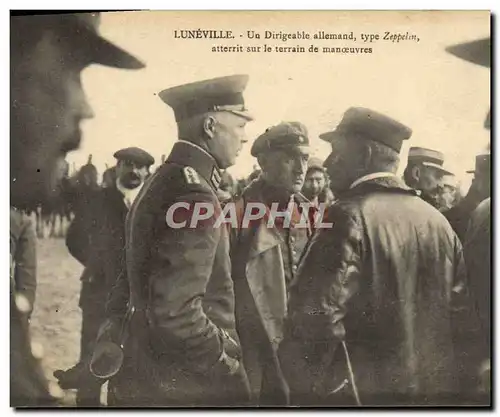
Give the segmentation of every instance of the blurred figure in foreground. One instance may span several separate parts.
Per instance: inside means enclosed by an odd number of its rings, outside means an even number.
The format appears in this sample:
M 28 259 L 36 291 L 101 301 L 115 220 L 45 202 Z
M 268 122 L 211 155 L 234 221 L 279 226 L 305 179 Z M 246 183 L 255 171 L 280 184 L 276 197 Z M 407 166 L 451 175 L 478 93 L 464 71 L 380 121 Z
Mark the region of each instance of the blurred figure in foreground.
M 10 193 L 11 205 L 19 209 L 33 209 L 40 203 L 50 201 L 61 179 L 59 174 L 67 153 L 78 148 L 81 140 L 81 121 L 93 117 L 93 113 L 87 101 L 80 79 L 82 70 L 93 63 L 126 68 L 139 68 L 143 66 L 139 61 L 101 37 L 98 32 L 99 13 L 78 14 L 50 14 L 31 16 L 10 16 L 10 42 L 11 60 L 10 71 L 11 91 L 10 114 L 11 118 L 10 153 Z M 54 405 L 54 397 L 62 395 L 60 388 L 47 383 L 39 363 L 40 349 L 32 349 L 28 329 L 24 317 L 31 309 L 28 300 L 16 291 L 11 282 L 10 306 L 10 402 L 12 407 Z

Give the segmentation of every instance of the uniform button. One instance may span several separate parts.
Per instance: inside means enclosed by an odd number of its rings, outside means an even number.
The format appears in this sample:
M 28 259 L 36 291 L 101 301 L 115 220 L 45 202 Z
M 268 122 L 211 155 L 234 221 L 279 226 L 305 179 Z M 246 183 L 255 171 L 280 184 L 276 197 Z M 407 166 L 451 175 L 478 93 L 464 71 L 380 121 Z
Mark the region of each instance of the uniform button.
M 292 236 L 291 235 L 290 240 L 293 244 L 295 242 L 295 238 Z
M 297 265 L 293 265 L 292 269 L 294 273 L 295 272 L 297 271 Z

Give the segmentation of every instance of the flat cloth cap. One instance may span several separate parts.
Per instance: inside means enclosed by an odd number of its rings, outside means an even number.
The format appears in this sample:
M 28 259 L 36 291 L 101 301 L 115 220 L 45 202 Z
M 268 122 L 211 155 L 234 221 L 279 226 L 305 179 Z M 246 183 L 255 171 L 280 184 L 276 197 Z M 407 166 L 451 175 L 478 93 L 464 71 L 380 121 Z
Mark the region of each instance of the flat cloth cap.
M 279 124 L 269 128 L 254 141 L 251 150 L 251 155 L 255 157 L 263 152 L 271 150 L 286 149 L 292 149 L 300 151 L 298 152 L 309 154 L 310 149 L 309 144 L 309 140 L 307 128 L 301 122 L 282 122 Z
M 231 112 L 248 120 L 253 120 L 253 118 L 248 112 L 245 106 L 243 94 L 249 79 L 248 75 L 232 75 L 181 85 L 164 90 L 159 93 L 160 98 L 173 109 L 176 121 L 178 122 L 196 115 L 212 112 L 226 111 Z
M 324 140 L 330 142 L 337 137 L 344 137 L 348 138 L 354 136 L 362 139 L 375 141 L 383 144 L 393 149 L 399 153 L 401 149 L 403 140 L 407 140 L 411 137 L 412 131 L 410 128 L 395 120 L 385 115 L 366 108 L 356 107 L 352 107 L 345 112 L 341 121 L 335 130 L 321 134 L 319 137 Z
M 323 172 L 324 168 L 323 163 L 325 162 L 320 159 L 321 158 L 314 157 L 310 157 L 308 161 L 308 170 L 315 169 L 322 170 Z
M 475 161 L 475 169 L 473 170 L 465 171 L 468 173 L 486 173 L 490 172 L 490 166 L 491 154 L 487 153 L 489 154 L 481 154 L 476 156 Z
M 442 152 L 436 150 L 420 147 L 411 147 L 409 151 L 408 158 L 408 162 L 418 163 L 422 163 L 424 166 L 428 166 L 436 169 L 447 175 L 454 175 L 451 172 L 443 168 L 444 160 L 444 156 Z
M 106 39 L 100 35 L 99 30 L 101 18 L 101 13 L 97 12 L 90 13 L 46 14 L 18 16 L 11 16 L 11 32 L 15 30 L 21 30 L 29 25 L 39 25 L 42 27 L 46 26 L 52 30 L 59 31 L 71 44 L 76 49 L 86 56 L 91 62 L 107 66 L 126 69 L 139 69 L 145 67 L 144 63 L 121 48 Z M 21 32 L 18 36 L 22 36 Z
M 134 162 L 135 164 L 148 167 L 154 164 L 155 160 L 154 157 L 147 152 L 142 149 L 135 147 L 129 147 L 116 151 L 113 156 L 118 160 Z

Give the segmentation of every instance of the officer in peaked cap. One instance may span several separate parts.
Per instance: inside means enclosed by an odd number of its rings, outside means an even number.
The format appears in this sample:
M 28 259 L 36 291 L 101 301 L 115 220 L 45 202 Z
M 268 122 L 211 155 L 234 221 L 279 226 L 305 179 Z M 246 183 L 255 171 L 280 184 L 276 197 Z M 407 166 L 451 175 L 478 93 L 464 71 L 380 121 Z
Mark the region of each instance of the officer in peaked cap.
M 177 123 L 195 116 L 211 112 L 229 112 L 239 116 L 247 120 L 253 120 L 253 118 L 245 107 L 243 93 L 248 82 L 248 75 L 234 75 L 232 76 L 222 77 L 183 85 L 163 90 L 159 95 L 162 100 L 173 109 Z
M 233 165 L 245 139 L 244 126 L 252 118 L 245 107 L 243 95 L 248 79 L 247 75 L 234 75 L 178 86 L 162 91 L 158 96 L 173 109 L 178 128 L 179 138 L 165 162 L 149 179 L 136 199 L 127 219 L 126 230 L 126 275 L 119 278 L 108 303 L 108 320 L 102 329 L 119 329 L 125 316 L 129 335 L 125 344 L 125 357 L 120 372 L 110 380 L 108 403 L 120 406 L 147 405 L 179 406 L 236 405 L 245 403 L 248 398 L 245 372 L 240 362 L 240 350 L 235 329 L 234 296 L 229 257 L 229 237 L 227 227 L 214 224 L 222 209 L 216 195 L 222 178 L 221 170 Z M 196 224 L 200 204 L 214 215 Z M 92 363 L 99 363 L 98 347 L 107 333 L 101 332 Z M 128 306 L 125 301 L 130 288 L 131 297 Z
M 257 158 L 262 173 L 243 192 L 241 197 L 236 201 L 236 213 L 240 216 L 248 210 L 247 203 L 259 203 L 269 210 L 274 206 L 279 211 L 284 211 L 290 203 L 294 203 L 289 223 L 276 221 L 273 227 L 268 227 L 269 217 L 265 216 L 252 224 L 250 229 L 238 228 L 232 247 L 233 276 L 235 285 L 237 327 L 242 346 L 245 369 L 248 373 L 252 394 L 252 405 L 286 405 L 288 401 L 287 384 L 278 364 L 277 347 L 283 333 L 282 325 L 286 310 L 287 291 L 296 274 L 299 261 L 312 234 L 311 228 L 297 226 L 302 213 L 300 204 L 309 202 L 300 192 L 304 183 L 310 151 L 308 130 L 301 122 L 284 122 L 269 128 L 254 141 L 250 153 Z
M 411 147 L 408 156 L 408 163 L 404 172 L 404 179 L 407 185 L 415 189 L 420 191 L 420 196 L 426 201 L 438 209 L 442 208 L 439 202 L 440 183 L 445 175 L 454 175 L 443 167 L 444 161 L 444 156 L 441 152 L 431 149 L 419 147 Z
M 338 125 L 335 130 L 324 133 L 318 137 L 332 144 L 332 152 L 329 158 L 324 163 L 330 178 L 333 194 L 348 189 L 351 184 L 356 178 L 351 177 L 357 174 L 352 171 L 351 159 L 362 154 L 358 154 L 339 152 L 336 148 L 348 142 L 355 144 L 371 144 L 372 148 L 376 146 L 380 149 L 387 149 L 387 152 L 395 155 L 399 155 L 403 141 L 409 139 L 413 131 L 401 123 L 383 114 L 377 112 L 370 109 L 358 107 L 352 107 L 345 112 L 341 121 Z M 334 160 L 339 154 L 345 157 L 333 164 L 329 163 Z
M 82 121 L 94 117 L 81 84 L 74 81 L 80 79 L 81 71 L 93 62 L 114 67 L 136 69 L 144 66 L 139 60 L 100 36 L 98 32 L 99 13 L 83 14 L 47 14 L 24 16 L 10 15 L 10 41 L 11 125 L 10 152 L 11 204 L 18 208 L 30 208 L 37 204 L 49 201 L 61 178 L 60 168 L 67 153 L 78 148 L 81 140 L 80 125 Z M 10 392 L 11 406 L 38 406 L 51 404 L 57 390 L 45 381 L 38 357 L 31 348 L 29 329 L 23 323 L 23 311 L 16 304 L 16 290 L 11 292 Z
M 332 153 L 324 164 L 331 176 L 332 188 L 338 199 L 329 208 L 323 222 L 329 225 L 316 231 L 290 287 L 284 337 L 279 349 L 280 364 L 289 384 L 293 403 L 309 405 L 388 405 L 396 397 L 399 404 L 438 404 L 444 393 L 452 392 L 456 379 L 454 363 L 449 356 L 454 347 L 449 314 L 451 307 L 449 295 L 457 280 L 455 272 L 463 266 L 458 240 L 442 215 L 422 200 L 396 175 L 402 143 L 410 137 L 412 130 L 390 117 L 365 108 L 350 108 L 334 131 L 319 136 L 332 142 Z

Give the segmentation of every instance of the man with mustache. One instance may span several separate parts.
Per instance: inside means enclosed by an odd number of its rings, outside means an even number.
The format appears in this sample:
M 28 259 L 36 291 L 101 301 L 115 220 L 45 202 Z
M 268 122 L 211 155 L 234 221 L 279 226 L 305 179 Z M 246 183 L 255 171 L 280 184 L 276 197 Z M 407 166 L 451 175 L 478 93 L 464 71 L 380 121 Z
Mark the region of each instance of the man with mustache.
M 387 116 L 366 108 L 349 108 L 334 131 L 321 134 L 321 138 L 331 143 L 332 151 L 324 164 L 330 176 L 332 190 L 339 199 L 329 208 L 326 221 L 334 226 L 316 231 L 300 266 L 296 279 L 291 286 L 285 335 L 278 351 L 295 403 L 314 405 L 336 404 L 340 405 L 453 404 L 458 393 L 456 363 L 454 359 L 454 328 L 452 319 L 458 295 L 465 278 L 465 268 L 460 241 L 442 215 L 424 201 L 396 175 L 402 143 L 411 136 L 411 129 Z
M 100 325 L 104 321 L 105 306 L 108 295 L 117 278 L 123 270 L 125 251 L 125 220 L 129 210 L 149 173 L 150 166 L 154 164 L 154 158 L 147 152 L 135 146 L 117 151 L 114 156 L 117 160 L 116 170 L 117 178 L 114 186 L 99 190 L 83 213 L 78 213 L 85 218 L 75 223 L 86 230 L 75 231 L 74 235 L 86 240 L 85 270 L 81 276 L 82 284 L 79 303 L 82 313 L 82 321 L 80 351 L 80 359 L 77 365 L 64 372 L 58 370 L 54 374 L 63 388 L 78 388 L 76 400 L 78 406 L 100 406 L 101 384 L 90 381 L 81 381 L 82 368 L 87 366 Z M 74 248 L 82 242 L 67 242 Z
M 318 158 L 311 157 L 308 163 L 308 167 L 302 192 L 304 196 L 312 202 L 315 206 L 319 206 L 320 203 L 324 203 L 329 206 L 333 202 L 334 198 L 333 194 L 328 186 L 329 182 L 325 169 L 323 166 L 323 161 Z
M 410 147 L 408 157 L 408 163 L 404 172 L 404 179 L 407 185 L 419 191 L 420 197 L 438 210 L 441 208 L 439 200 L 440 186 L 445 175 L 453 175 L 452 173 L 443 168 L 444 160 L 444 156 L 441 152 L 431 149 L 419 147 Z
M 68 152 L 78 148 L 81 137 L 80 125 L 82 121 L 93 117 L 93 113 L 87 101 L 81 82 L 81 73 L 85 68 L 94 63 L 121 68 L 138 69 L 144 66 L 141 62 L 100 36 L 98 32 L 99 13 L 80 14 L 50 14 L 31 16 L 11 16 L 11 68 L 10 72 L 11 92 L 10 178 L 11 182 L 10 197 L 12 206 L 21 209 L 33 209 L 40 203 L 50 200 L 60 181 L 58 174 Z M 39 348 L 32 351 L 24 316 L 31 308 L 26 298 L 17 294 L 11 283 L 10 308 L 10 406 L 39 406 L 53 403 L 57 389 L 47 384 L 37 358 L 41 356 Z
M 312 232 L 311 228 L 297 226 L 301 220 L 300 203 L 310 203 L 300 192 L 304 182 L 310 150 L 307 128 L 299 122 L 284 122 L 268 129 L 254 141 L 251 151 L 252 156 L 256 157 L 263 172 L 243 192 L 236 204 L 236 212 L 239 219 L 238 227 L 233 229 L 231 246 L 233 277 L 235 288 L 237 329 L 242 344 L 243 360 L 250 382 L 252 393 L 252 403 L 260 405 L 286 405 L 288 401 L 288 390 L 282 374 L 276 353 L 282 334 L 289 286 L 295 276 L 299 260 Z M 242 217 L 250 203 L 260 203 L 268 210 L 265 216 L 244 226 Z M 275 224 L 269 228 L 268 224 L 273 204 L 276 213 L 286 211 L 289 203 L 294 203 L 290 224 L 276 215 Z

